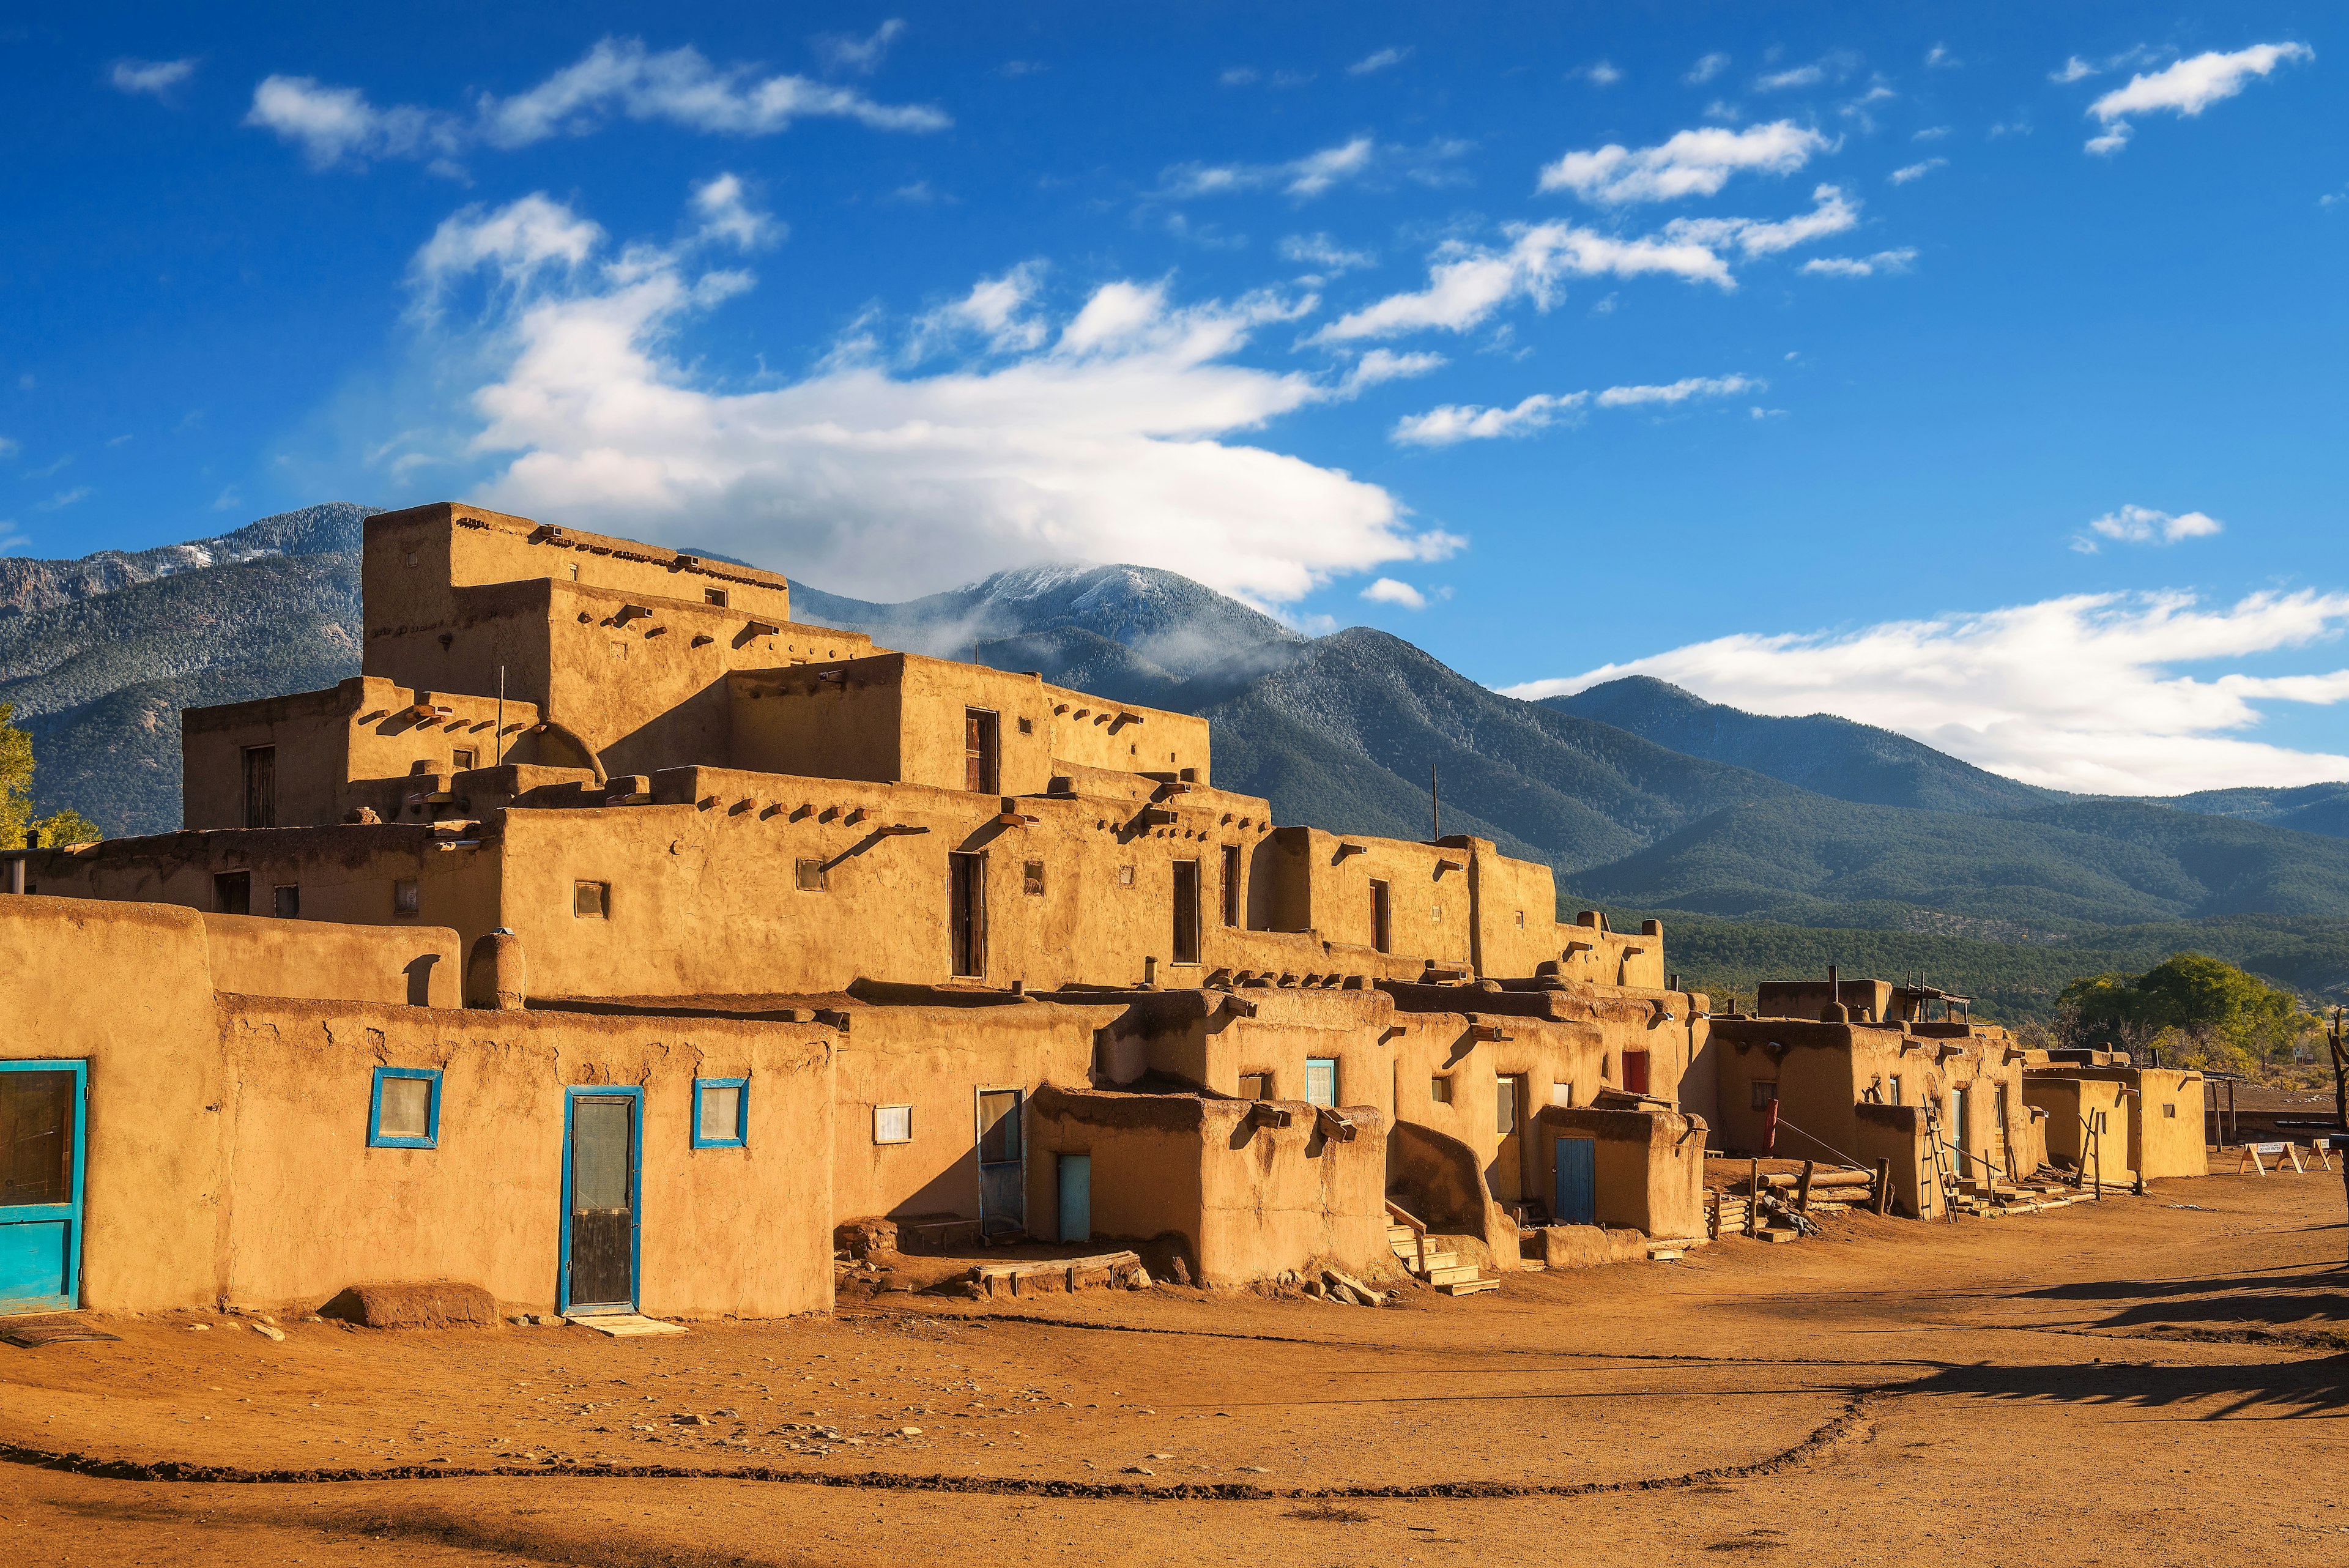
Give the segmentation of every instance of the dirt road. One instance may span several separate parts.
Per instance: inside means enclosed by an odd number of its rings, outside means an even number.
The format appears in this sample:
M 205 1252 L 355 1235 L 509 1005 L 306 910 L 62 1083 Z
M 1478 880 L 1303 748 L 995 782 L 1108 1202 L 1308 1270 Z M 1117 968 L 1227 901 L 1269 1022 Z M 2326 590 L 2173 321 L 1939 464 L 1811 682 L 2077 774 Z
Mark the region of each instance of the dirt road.
M 911 1298 L 826 1320 L 697 1324 L 686 1337 L 617 1341 L 564 1327 L 382 1333 L 289 1320 L 276 1341 L 230 1315 L 108 1320 L 121 1341 L 0 1351 L 0 1563 L 898 1563 L 973 1555 L 988 1562 L 1721 1562 L 2121 1564 L 2338 1557 L 2349 1552 L 2349 1300 L 2338 1179 L 2321 1175 L 2158 1183 L 2150 1197 L 1951 1227 L 1839 1216 L 1825 1239 L 1783 1248 L 1730 1240 L 1671 1263 L 1511 1277 L 1496 1294 L 1375 1310 L 1168 1289 L 985 1304 Z

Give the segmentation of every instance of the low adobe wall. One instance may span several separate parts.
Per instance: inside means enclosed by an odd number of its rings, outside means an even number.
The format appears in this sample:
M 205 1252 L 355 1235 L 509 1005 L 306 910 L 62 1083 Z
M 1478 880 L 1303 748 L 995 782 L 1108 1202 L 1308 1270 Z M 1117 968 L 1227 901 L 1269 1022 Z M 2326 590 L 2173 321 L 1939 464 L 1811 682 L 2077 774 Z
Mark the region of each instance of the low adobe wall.
M 1872 1168 L 1878 1160 L 1889 1160 L 1892 1193 L 1889 1207 L 1895 1211 L 1917 1219 L 1937 1218 L 1945 1211 L 1941 1193 L 1929 1174 L 1928 1133 L 1922 1107 L 1864 1103 L 1856 1106 L 1852 1156 Z
M 1537 1152 L 1546 1194 L 1555 1190 L 1558 1143 L 1568 1137 L 1588 1137 L 1595 1143 L 1596 1222 L 1602 1227 L 1636 1229 L 1651 1237 L 1689 1238 L 1704 1236 L 1704 1122 L 1670 1111 L 1545 1106 L 1536 1119 Z
M 354 925 L 252 916 L 202 914 L 213 989 L 257 996 L 351 1000 L 453 1009 L 461 1003 L 461 971 L 456 930 L 449 928 Z
M 1322 1264 L 1365 1272 L 1389 1257 L 1383 1201 L 1386 1146 L 1384 1120 L 1368 1106 L 1348 1109 L 1358 1133 L 1350 1142 L 1325 1137 L 1310 1106 L 1298 1101 L 1278 1103 L 1292 1117 L 1288 1127 L 1255 1126 L 1254 1103 L 1187 1095 L 1134 1095 L 1045 1087 L 1032 1100 L 1029 1201 L 1031 1232 L 1050 1236 L 1058 1232 L 1057 1155 L 1082 1153 L 1092 1156 L 1092 1234 L 1143 1241 L 1174 1231 L 1188 1241 L 1195 1275 L 1205 1285 L 1229 1286 Z

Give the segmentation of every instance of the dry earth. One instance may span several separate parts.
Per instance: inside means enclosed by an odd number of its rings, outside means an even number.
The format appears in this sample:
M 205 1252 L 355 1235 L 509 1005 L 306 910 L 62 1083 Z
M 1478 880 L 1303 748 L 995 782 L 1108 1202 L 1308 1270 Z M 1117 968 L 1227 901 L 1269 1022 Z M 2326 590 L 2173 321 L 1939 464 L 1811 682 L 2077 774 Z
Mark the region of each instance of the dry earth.
M 1374 1310 L 1171 1289 L 982 1304 L 897 1296 L 827 1319 L 698 1324 L 687 1337 L 613 1341 L 574 1327 L 381 1332 L 289 1321 L 281 1343 L 229 1316 L 107 1319 L 121 1341 L 0 1350 L 0 1563 L 878 1563 L 935 1561 L 1545 1563 L 2120 1563 L 2333 1561 L 2349 1554 L 2349 1303 L 2339 1177 L 2160 1182 L 2149 1197 L 1950 1227 L 1839 1216 L 1826 1239 L 1782 1248 L 1731 1240 L 1670 1263 L 1511 1278 L 1496 1294 Z

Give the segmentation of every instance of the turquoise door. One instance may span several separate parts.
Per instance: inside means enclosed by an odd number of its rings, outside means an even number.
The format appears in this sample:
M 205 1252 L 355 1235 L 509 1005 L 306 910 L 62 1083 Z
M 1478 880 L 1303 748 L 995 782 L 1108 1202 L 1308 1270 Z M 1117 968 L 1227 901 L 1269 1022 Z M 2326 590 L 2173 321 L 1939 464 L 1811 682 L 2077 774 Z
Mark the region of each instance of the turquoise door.
M 1560 1137 L 1556 1144 L 1557 1163 L 1554 1220 L 1562 1224 L 1596 1224 L 1595 1140 L 1586 1137 Z
M 78 1061 L 0 1061 L 0 1314 L 68 1309 L 78 1306 L 83 1184 L 87 1063 Z
M 1059 1226 L 1058 1240 L 1062 1242 L 1089 1242 L 1092 1237 L 1090 1211 L 1090 1154 L 1062 1154 L 1058 1157 L 1057 1170 Z

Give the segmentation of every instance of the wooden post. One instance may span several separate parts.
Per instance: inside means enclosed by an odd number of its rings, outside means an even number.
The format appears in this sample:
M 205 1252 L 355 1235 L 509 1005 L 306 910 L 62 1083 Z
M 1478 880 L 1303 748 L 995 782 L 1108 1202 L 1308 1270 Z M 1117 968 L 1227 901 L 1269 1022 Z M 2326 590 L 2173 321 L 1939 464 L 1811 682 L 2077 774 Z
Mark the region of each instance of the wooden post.
M 1806 1159 L 1797 1186 L 1796 1206 L 1797 1211 L 1806 1215 L 1815 1165 L 1814 1161 Z
M 2344 1041 L 2344 1011 L 2337 1006 L 2327 1038 L 2335 1075 L 2336 1085 L 2336 1116 L 2345 1131 L 2349 1131 L 2349 1041 Z M 2344 1188 L 2344 1200 L 2349 1202 L 2349 1158 L 2344 1158 L 2342 1167 Z
M 1749 1188 L 1749 1203 L 1746 1233 L 1749 1237 L 1758 1237 L 1759 1231 L 1761 1180 L 1758 1158 L 1750 1161 Z
M 2090 1144 L 2096 1188 L 2095 1200 L 2100 1202 L 2102 1199 L 2101 1152 L 2101 1128 L 2091 1127 Z
M 1891 1196 L 1890 1181 L 1891 1159 L 1888 1157 L 1878 1159 L 1876 1173 L 1876 1193 L 1874 1212 L 1880 1216 L 1889 1214 Z

